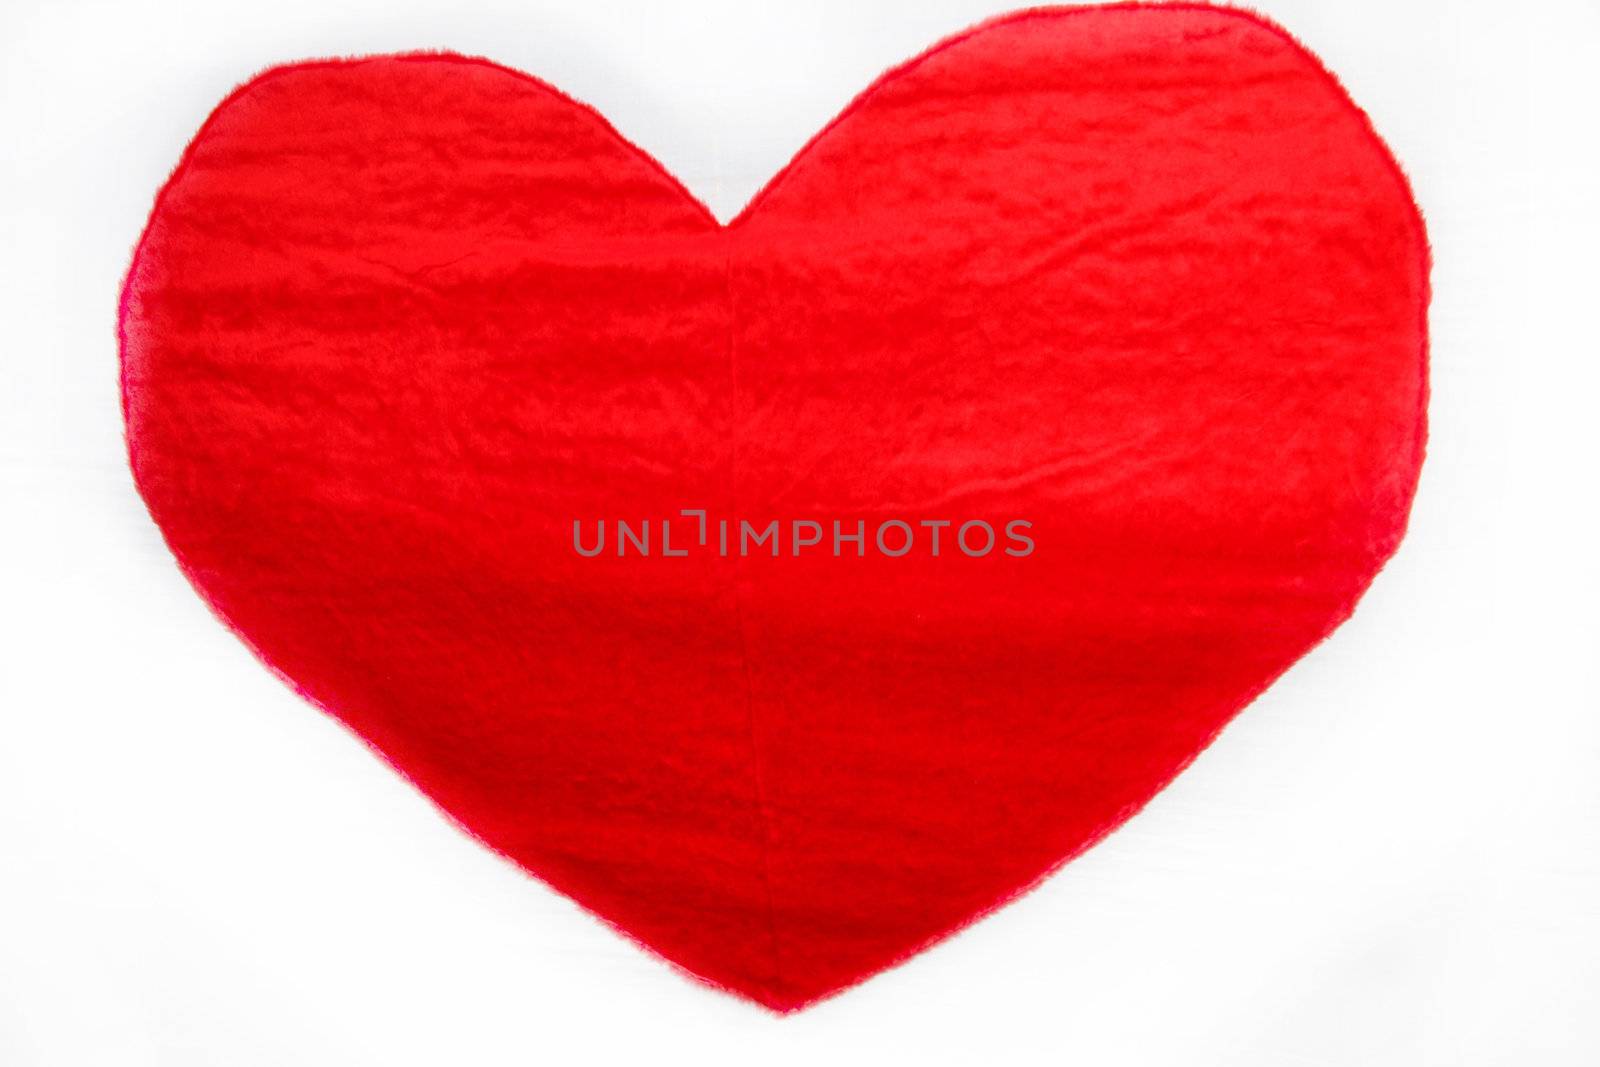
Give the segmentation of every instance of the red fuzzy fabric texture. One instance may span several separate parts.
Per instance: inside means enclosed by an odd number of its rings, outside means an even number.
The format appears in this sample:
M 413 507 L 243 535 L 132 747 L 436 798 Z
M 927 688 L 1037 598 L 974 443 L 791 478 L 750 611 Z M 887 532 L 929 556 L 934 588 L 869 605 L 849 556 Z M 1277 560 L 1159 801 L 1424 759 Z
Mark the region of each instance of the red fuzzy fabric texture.
M 1025 890 L 1137 811 L 1274 679 L 1343 620 L 1402 537 L 1424 450 L 1428 258 L 1424 230 L 1403 176 L 1364 116 L 1312 55 L 1255 15 L 1205 6 L 1127 6 L 1024 11 L 953 38 L 874 83 L 726 226 L 598 115 L 535 79 L 479 59 L 425 54 L 294 64 L 259 75 L 216 108 L 160 195 L 126 283 L 121 312 L 125 412 L 134 477 L 184 571 L 209 603 L 270 667 L 361 736 L 465 829 L 693 975 L 782 1011 L 804 1005 L 892 965 Z

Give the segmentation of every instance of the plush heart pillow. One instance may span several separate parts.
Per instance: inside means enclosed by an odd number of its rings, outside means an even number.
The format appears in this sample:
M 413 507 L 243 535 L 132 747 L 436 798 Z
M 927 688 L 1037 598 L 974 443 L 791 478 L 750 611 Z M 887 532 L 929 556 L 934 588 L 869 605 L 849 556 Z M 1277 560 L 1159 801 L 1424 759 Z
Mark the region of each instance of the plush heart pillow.
M 695 975 L 781 1010 L 797 1007 L 893 964 L 1023 891 L 1136 812 L 1278 675 L 1341 622 L 1401 538 L 1424 450 L 1426 258 L 1424 231 L 1403 177 L 1364 116 L 1317 61 L 1277 29 L 1238 11 L 1179 5 L 1033 10 L 964 33 L 878 80 L 726 226 L 594 112 L 529 76 L 452 54 L 292 64 L 260 75 L 217 107 L 161 193 L 126 283 L 120 318 L 128 440 L 138 485 L 188 578 L 264 662 L 359 735 L 480 840 Z

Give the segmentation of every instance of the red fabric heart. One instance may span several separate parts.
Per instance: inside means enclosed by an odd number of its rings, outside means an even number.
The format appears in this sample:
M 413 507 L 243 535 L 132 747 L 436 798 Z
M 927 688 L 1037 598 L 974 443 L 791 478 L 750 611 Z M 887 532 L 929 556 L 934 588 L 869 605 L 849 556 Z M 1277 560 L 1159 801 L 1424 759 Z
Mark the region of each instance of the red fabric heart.
M 263 73 L 217 107 L 160 195 L 126 283 L 121 316 L 125 411 L 135 479 L 185 572 L 216 611 L 276 671 L 355 731 L 481 840 L 692 973 L 780 1010 L 802 1005 L 892 964 L 1019 893 L 1129 817 L 1199 752 L 1235 713 L 1342 620 L 1401 538 L 1424 449 L 1426 260 L 1424 231 L 1402 175 L 1360 112 L 1316 61 L 1279 30 L 1241 12 L 1178 5 L 1044 10 L 1008 17 L 946 42 L 872 85 L 726 227 L 595 113 L 531 78 L 477 59 L 429 54 L 298 64 Z M 779 541 L 739 555 L 740 519 Z M 651 528 L 650 555 L 617 535 Z M 732 521 L 733 550 L 720 554 L 718 520 Z

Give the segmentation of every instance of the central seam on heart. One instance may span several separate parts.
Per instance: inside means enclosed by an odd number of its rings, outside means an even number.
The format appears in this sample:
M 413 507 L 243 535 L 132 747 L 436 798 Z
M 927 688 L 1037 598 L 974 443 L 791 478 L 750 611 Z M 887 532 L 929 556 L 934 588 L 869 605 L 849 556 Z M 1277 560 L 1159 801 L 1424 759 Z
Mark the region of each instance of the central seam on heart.
M 744 580 L 742 559 L 731 571 L 731 597 L 744 686 L 755 810 L 760 822 L 761 873 L 765 895 L 767 928 L 770 942 L 772 992 L 777 995 L 782 989 L 782 971 L 772 873 L 773 827 L 764 781 L 749 644 L 744 619 Z M 728 318 L 727 358 L 733 413 L 729 452 L 729 483 L 735 514 L 743 514 L 739 467 L 744 425 L 737 361 L 737 314 L 733 278 L 734 243 L 726 227 L 714 222 L 725 245 L 724 273 Z

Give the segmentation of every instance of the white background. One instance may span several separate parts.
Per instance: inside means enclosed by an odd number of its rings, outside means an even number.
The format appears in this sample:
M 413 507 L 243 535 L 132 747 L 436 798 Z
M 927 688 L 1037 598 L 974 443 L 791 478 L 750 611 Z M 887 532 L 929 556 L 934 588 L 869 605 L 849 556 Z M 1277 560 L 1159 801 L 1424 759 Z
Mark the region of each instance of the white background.
M 778 1018 L 686 980 L 457 832 L 357 742 L 274 680 L 212 617 L 179 575 L 132 488 L 123 457 L 114 335 L 117 286 L 154 194 L 211 106 L 262 66 L 307 57 L 445 46 L 535 72 L 600 109 L 727 218 L 875 74 L 1001 7 L 985 2 L 537 3 L 524 0 L 117 0 L 103 4 L 0 0 L 0 1065 L 111 1065 L 684 1063 L 719 1064 L 1453 1065 L 1600 1064 L 1600 682 L 1597 678 L 1596 286 L 1600 8 L 1588 3 L 1301 1 L 1262 5 L 1326 60 L 1370 113 L 1413 179 L 1435 246 L 1432 442 L 1408 541 L 1347 626 L 1293 669 L 1142 815 L 1030 896 L 905 966 L 796 1017 Z

